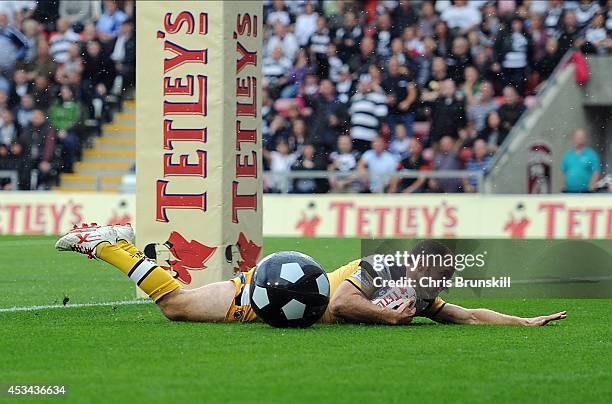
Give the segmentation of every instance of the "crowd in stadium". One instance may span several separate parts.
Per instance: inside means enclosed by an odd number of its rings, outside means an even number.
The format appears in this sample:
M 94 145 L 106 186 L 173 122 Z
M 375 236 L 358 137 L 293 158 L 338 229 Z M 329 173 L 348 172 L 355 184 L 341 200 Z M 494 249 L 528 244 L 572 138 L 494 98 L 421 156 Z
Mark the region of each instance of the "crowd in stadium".
M 608 54 L 612 46 L 612 1 L 462 1 L 293 1 L 273 0 L 264 2 L 265 29 L 263 71 L 264 81 L 263 110 L 264 164 L 272 174 L 265 183 L 267 192 L 427 192 L 474 192 L 477 178 L 455 179 L 396 178 L 397 170 L 484 170 L 533 97 L 550 76 L 567 51 L 573 49 L 588 53 Z M 330 180 L 299 177 L 289 183 L 282 174 L 291 171 L 311 171 L 328 170 L 355 174 Z
M 135 66 L 134 1 L 41 1 L 15 0 L 0 2 L 0 170 L 17 170 L 19 189 L 47 189 L 57 183 L 60 172 L 72 172 L 74 163 L 93 136 L 100 134 L 102 124 L 112 121 L 112 111 L 120 107 L 122 99 L 130 94 L 135 82 Z M 0 179 L 0 188 L 17 187 L 5 179 Z M 31 184 L 32 172 L 38 175 Z

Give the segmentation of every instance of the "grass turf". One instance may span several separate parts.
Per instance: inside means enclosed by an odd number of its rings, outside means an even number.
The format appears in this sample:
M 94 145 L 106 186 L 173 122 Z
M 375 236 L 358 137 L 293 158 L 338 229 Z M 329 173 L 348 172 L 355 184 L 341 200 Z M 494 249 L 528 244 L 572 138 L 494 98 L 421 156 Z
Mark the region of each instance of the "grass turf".
M 68 402 L 175 402 L 319 402 L 525 402 L 576 401 L 607 402 L 612 395 L 610 368 L 612 353 L 610 312 L 612 300 L 496 299 L 462 299 L 455 302 L 469 306 L 481 306 L 527 316 L 567 309 L 570 317 L 560 323 L 540 328 L 481 326 L 440 326 L 421 318 L 411 327 L 318 325 L 306 330 L 274 329 L 262 324 L 206 324 L 172 323 L 163 318 L 154 305 L 78 308 L 0 313 L 0 383 L 68 384 Z M 82 255 L 56 253 L 52 247 L 53 239 L 44 237 L 0 237 L 0 308 L 61 303 L 67 297 L 71 303 L 102 302 L 134 298 L 134 287 L 122 274 L 100 262 L 88 262 Z M 318 257 L 327 268 L 335 268 L 358 255 L 359 241 L 348 239 L 266 239 L 266 252 L 292 248 Z

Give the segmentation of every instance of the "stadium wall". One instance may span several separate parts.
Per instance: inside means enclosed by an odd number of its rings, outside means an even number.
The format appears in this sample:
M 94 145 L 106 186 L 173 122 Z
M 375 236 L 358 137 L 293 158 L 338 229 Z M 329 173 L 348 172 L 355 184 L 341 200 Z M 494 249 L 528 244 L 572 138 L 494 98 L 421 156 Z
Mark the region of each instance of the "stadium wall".
M 367 237 L 420 238 L 424 237 L 449 238 L 608 239 L 612 239 L 612 199 L 606 195 L 554 195 L 550 196 L 520 195 L 439 195 L 429 194 L 405 196 L 401 195 L 366 195 L 331 194 L 327 195 L 264 195 L 264 236 L 289 237 Z M 134 195 L 106 194 L 74 194 L 46 192 L 3 192 L 0 201 L 0 235 L 54 235 L 66 231 L 74 224 L 86 221 L 96 221 L 101 224 L 134 222 L 136 208 Z

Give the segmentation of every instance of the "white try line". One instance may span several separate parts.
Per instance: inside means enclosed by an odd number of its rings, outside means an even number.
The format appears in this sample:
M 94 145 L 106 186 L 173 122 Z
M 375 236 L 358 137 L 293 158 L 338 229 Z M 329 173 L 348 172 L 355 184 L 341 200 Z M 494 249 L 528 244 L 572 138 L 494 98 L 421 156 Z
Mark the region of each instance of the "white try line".
M 0 308 L 0 313 L 22 312 L 43 310 L 58 309 L 76 308 L 99 307 L 116 306 L 133 305 L 148 304 L 153 303 L 149 300 L 143 299 L 136 300 L 132 300 L 108 302 L 93 303 L 71 304 L 42 305 L 36 306 L 29 306 L 5 308 Z

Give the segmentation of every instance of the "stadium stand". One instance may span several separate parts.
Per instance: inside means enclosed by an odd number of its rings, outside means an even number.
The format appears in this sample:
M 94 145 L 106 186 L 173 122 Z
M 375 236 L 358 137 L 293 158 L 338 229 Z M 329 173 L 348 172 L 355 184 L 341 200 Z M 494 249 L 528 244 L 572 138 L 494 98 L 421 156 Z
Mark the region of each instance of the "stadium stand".
M 327 166 L 330 171 L 354 172 L 363 154 L 372 149 L 372 140 L 380 135 L 399 164 L 394 170 L 407 169 L 427 171 L 466 170 L 485 173 L 496 153 L 527 108 L 535 104 L 535 96 L 568 51 L 580 51 L 586 54 L 608 55 L 611 47 L 612 13 L 609 2 L 589 1 L 391 1 L 279 1 L 265 1 L 266 55 L 264 62 L 264 143 L 270 157 L 266 159 L 269 180 L 266 191 L 278 192 L 283 173 L 296 180 L 283 187 L 283 191 L 303 193 L 304 163 L 314 170 Z M 396 183 L 387 180 L 384 190 L 390 192 L 473 192 L 479 189 L 474 178 L 450 178 L 419 181 L 405 178 Z M 311 179 L 311 192 L 343 191 L 371 192 L 365 168 L 364 174 L 338 180 Z M 472 156 L 482 152 L 481 138 L 486 149 L 485 156 Z M 343 134 L 352 138 L 352 148 L 343 139 Z M 419 155 L 405 160 L 410 154 L 418 151 Z M 472 149 L 475 143 L 479 144 L 477 153 Z
M 344 0 L 264 0 L 263 123 L 265 192 L 431 192 L 473 192 L 481 190 L 479 179 L 499 162 L 495 155 L 503 146 L 514 128 L 569 50 L 599 56 L 611 53 L 612 6 L 610 1 L 472 1 Z M 77 2 L 62 0 L 46 2 L 26 1 L 4 1 L 0 3 L 0 187 L 7 189 L 120 190 L 134 167 L 133 110 L 123 102 L 132 95 L 135 82 L 135 1 L 101 1 Z M 386 169 L 383 186 L 368 184 L 374 177 L 366 164 L 358 171 L 359 161 L 366 155 L 394 156 L 397 166 Z M 427 172 L 428 180 L 392 177 L 400 170 Z M 371 142 L 379 136 L 384 142 L 385 155 L 375 154 Z M 483 157 L 473 149 L 478 140 L 484 141 L 486 152 Z M 321 171 L 344 173 L 344 177 L 330 180 Z M 450 178 L 451 172 L 471 173 L 472 177 Z
M 133 120 L 132 105 L 125 113 L 115 114 L 124 108 L 124 99 L 131 98 L 135 81 L 135 35 L 133 19 L 135 7 L 135 1 L 94 1 L 83 2 L 63 1 L 4 1 L 0 3 L 0 172 L 17 173 L 0 179 L 0 188 L 5 189 L 52 189 L 75 190 L 116 189 L 122 174 L 129 171 L 133 164 L 134 125 L 126 120 Z M 91 170 L 97 170 L 93 182 L 103 182 L 101 187 L 92 185 Z M 128 125 L 129 137 L 125 138 L 118 135 L 124 130 Z M 99 175 L 102 168 L 112 175 Z M 113 149 L 113 145 L 119 145 L 120 150 Z M 130 160 L 117 160 L 125 156 Z M 96 162 L 97 157 L 105 157 Z

